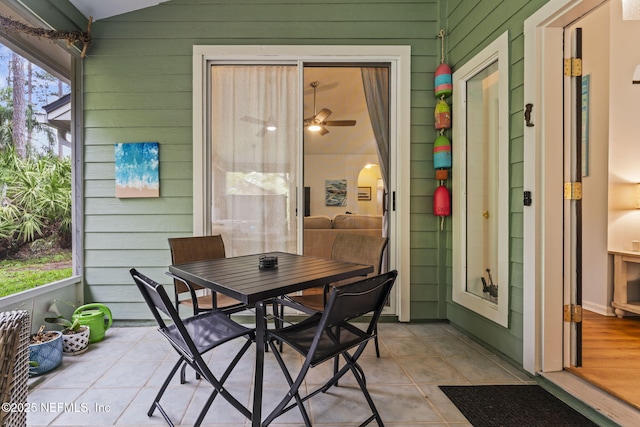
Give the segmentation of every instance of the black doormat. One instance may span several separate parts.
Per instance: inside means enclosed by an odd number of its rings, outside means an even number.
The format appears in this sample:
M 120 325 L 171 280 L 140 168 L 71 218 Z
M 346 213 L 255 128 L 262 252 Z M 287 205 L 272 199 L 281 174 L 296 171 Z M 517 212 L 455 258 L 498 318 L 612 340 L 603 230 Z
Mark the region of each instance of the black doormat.
M 549 426 L 557 427 L 564 426 L 597 426 L 592 422 L 538 385 L 487 385 L 485 386 L 440 386 L 440 388 L 474 427 L 485 427 L 493 426 L 516 427 L 534 426 L 538 427 Z

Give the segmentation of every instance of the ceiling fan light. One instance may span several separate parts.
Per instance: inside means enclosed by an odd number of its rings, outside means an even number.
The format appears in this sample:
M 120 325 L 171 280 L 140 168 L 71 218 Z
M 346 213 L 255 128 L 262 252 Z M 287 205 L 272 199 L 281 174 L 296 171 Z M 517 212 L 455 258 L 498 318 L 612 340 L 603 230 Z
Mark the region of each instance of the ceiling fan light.
M 316 124 L 313 124 L 308 126 L 308 130 L 316 132 L 321 130 L 321 126 Z

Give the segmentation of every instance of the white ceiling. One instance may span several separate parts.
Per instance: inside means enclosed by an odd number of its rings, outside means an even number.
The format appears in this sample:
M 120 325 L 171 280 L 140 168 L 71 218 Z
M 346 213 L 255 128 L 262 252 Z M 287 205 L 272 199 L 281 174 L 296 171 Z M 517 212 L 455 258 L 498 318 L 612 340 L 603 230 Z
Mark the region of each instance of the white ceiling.
M 69 0 L 86 18 L 93 17 L 94 21 L 149 7 L 154 6 L 168 0 Z

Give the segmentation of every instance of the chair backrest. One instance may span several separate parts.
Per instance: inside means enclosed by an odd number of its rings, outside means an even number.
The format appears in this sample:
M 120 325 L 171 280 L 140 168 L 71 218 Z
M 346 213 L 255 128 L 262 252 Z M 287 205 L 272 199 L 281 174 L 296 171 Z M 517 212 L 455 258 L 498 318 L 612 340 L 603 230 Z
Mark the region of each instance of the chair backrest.
M 193 237 L 171 238 L 168 239 L 171 252 L 172 264 L 179 264 L 221 258 L 225 257 L 225 249 L 223 240 L 221 235 L 213 235 L 211 236 L 199 236 Z M 175 289 L 177 294 L 188 292 L 188 288 L 180 280 L 174 280 Z M 191 284 L 195 288 L 201 288 L 199 285 Z
M 381 271 L 384 251 L 388 241 L 388 237 L 361 235 L 343 233 L 339 233 L 336 237 L 333 245 L 331 258 L 335 260 L 349 262 L 366 265 L 373 265 L 374 271 L 366 276 L 371 277 L 379 275 Z M 360 276 L 334 283 L 333 286 L 340 286 L 363 279 Z
M 372 333 L 383 309 L 387 298 L 389 294 L 397 276 L 397 270 L 392 271 L 345 285 L 332 287 L 321 323 L 326 322 L 323 326 L 323 329 L 334 327 L 348 322 L 363 315 L 371 313 L 372 315 L 367 332 Z
M 130 273 L 144 298 L 159 326 L 160 331 L 172 344 L 177 350 L 190 359 L 198 358 L 198 351 L 194 342 L 181 319 L 172 304 L 171 300 L 163 286 L 140 273 L 136 269 L 132 268 Z M 168 326 L 159 312 L 165 313 L 172 320 L 172 325 Z
M 167 294 L 163 286 L 140 273 L 134 268 L 130 269 L 130 273 L 139 290 L 150 309 L 161 330 L 167 327 L 159 311 L 161 311 L 171 318 L 171 319 L 175 324 L 176 319 L 180 322 L 179 317 L 171 302 L 171 300 Z

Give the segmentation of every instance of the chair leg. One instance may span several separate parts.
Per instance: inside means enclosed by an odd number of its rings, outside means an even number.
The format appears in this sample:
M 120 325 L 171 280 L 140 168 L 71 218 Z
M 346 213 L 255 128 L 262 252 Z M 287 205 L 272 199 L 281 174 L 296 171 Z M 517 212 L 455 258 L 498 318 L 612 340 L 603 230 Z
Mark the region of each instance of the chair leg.
M 185 384 L 186 382 L 186 369 L 187 365 L 188 364 L 184 363 L 181 368 L 180 377 L 180 384 Z
M 311 427 L 312 425 L 308 414 L 304 406 L 304 401 L 312 396 L 308 396 L 303 399 L 300 397 L 299 390 L 301 384 L 309 367 L 308 363 L 305 363 L 300 371 L 296 380 L 294 381 L 289 372 L 284 361 L 274 345 L 273 341 L 269 341 L 270 345 L 283 374 L 291 388 L 287 394 L 266 418 L 262 425 L 267 427 L 276 418 L 296 406 L 297 406 L 303 418 L 306 427 Z M 292 398 L 297 402 L 285 409 Z M 279 345 L 283 345 L 281 341 Z
M 204 418 L 212 402 L 218 394 L 222 396 L 229 403 L 240 412 L 248 419 L 251 419 L 251 412 L 234 397 L 223 385 L 237 364 L 253 342 L 252 340 L 248 340 L 236 355 L 222 375 L 219 380 L 214 376 L 205 362 L 200 359 L 202 365 L 198 365 L 197 369 L 201 371 L 202 374 L 214 388 L 214 390 L 207 401 L 196 422 L 196 426 L 200 424 Z
M 180 378 L 180 384 L 185 384 L 186 382 L 186 373 L 187 363 L 185 362 L 182 367 L 181 369 Z M 196 380 L 200 380 L 202 378 L 199 372 L 196 371 L 195 374 Z
M 357 367 L 355 363 L 349 363 L 349 366 L 360 387 L 362 392 L 365 397 L 372 412 L 372 416 L 366 421 L 361 425 L 365 425 L 369 423 L 374 419 L 375 419 L 380 427 L 384 427 L 384 424 L 374 403 L 368 390 L 366 385 L 366 381 L 362 373 L 361 368 Z
M 374 338 L 374 342 L 376 354 L 377 358 L 380 358 L 380 354 L 378 338 L 377 335 Z
M 165 380 L 155 398 L 147 414 L 150 418 L 157 407 L 161 412 L 166 421 L 171 424 L 171 422 L 166 415 L 160 405 L 159 402 L 161 398 L 169 384 L 171 380 L 181 365 L 186 364 L 184 357 L 180 357 L 180 358 L 174 366 Z

